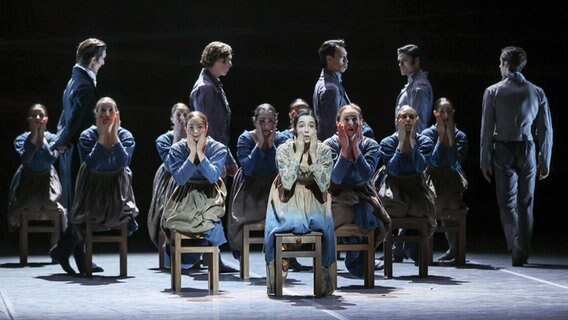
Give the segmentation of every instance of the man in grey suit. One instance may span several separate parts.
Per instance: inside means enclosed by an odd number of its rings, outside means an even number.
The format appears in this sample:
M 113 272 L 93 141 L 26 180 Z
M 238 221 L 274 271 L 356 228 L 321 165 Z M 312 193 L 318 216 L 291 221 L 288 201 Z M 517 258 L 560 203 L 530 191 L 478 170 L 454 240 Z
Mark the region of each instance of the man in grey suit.
M 318 123 L 318 138 L 321 142 L 332 136 L 336 133 L 336 119 L 338 110 L 342 107 L 351 103 L 351 102 L 342 84 L 342 74 L 348 69 L 348 61 L 345 41 L 341 39 L 335 40 L 326 40 L 320 47 L 318 52 L 322 66 L 322 70 L 313 92 L 313 107 Z M 363 135 L 371 138 L 375 138 L 372 129 L 364 122 L 363 129 Z
M 497 200 L 500 212 L 500 217 L 508 247 L 512 252 L 512 266 L 522 266 L 528 262 L 532 237 L 534 192 L 537 173 L 540 180 L 546 178 L 549 173 L 553 136 L 550 110 L 546 96 L 542 89 L 525 79 L 521 72 L 526 64 L 527 56 L 523 48 L 510 46 L 502 49 L 500 57 L 500 69 L 502 80 L 488 87 L 484 92 L 481 129 L 480 152 L 480 168 L 487 182 L 491 182 L 491 175 L 495 176 Z

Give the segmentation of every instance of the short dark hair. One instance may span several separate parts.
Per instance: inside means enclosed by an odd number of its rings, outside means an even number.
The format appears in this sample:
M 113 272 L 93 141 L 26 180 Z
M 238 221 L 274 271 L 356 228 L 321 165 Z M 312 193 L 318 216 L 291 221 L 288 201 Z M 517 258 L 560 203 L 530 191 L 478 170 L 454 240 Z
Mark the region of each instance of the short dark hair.
M 328 40 L 324 42 L 323 42 L 318 51 L 319 56 L 321 64 L 322 64 L 322 68 L 326 68 L 327 66 L 327 61 L 326 57 L 329 56 L 335 56 L 338 47 L 346 48 L 345 40 L 341 39 L 336 39 L 334 40 Z
M 448 98 L 444 97 L 440 97 L 439 100 L 438 98 L 434 104 L 434 109 L 432 110 L 438 111 L 439 108 L 444 104 L 449 104 L 454 110 L 453 104 Z
M 407 44 L 397 49 L 397 53 L 398 55 L 403 54 L 410 56 L 413 60 L 417 58 L 420 58 L 420 63 L 422 64 L 423 59 L 422 58 L 422 51 L 419 46 L 418 46 L 414 44 Z
M 268 103 L 264 103 L 262 104 L 261 104 L 255 108 L 253 117 L 252 118 L 253 125 L 254 123 L 261 112 L 264 111 L 274 114 L 274 115 L 277 120 L 278 116 L 278 112 L 277 114 L 275 107 Z
M 76 62 L 82 65 L 88 65 L 94 56 L 97 60 L 101 57 L 103 53 L 106 49 L 106 44 L 102 41 L 98 39 L 94 38 L 90 38 L 83 41 L 78 45 L 76 53 Z
M 200 62 L 204 68 L 208 68 L 212 67 L 219 58 L 227 58 L 234 53 L 233 52 L 232 47 L 227 44 L 219 41 L 215 41 L 208 44 L 204 49 L 202 53 Z
M 47 116 L 48 116 L 48 112 L 46 107 L 42 104 L 38 103 L 34 103 L 28 110 L 28 116 L 30 116 L 33 110 L 37 108 L 41 108 L 45 114 Z
M 185 108 L 189 111 L 187 112 L 191 111 L 189 107 L 184 103 L 180 102 L 177 103 L 172 106 L 170 114 L 173 117 L 175 113 L 178 108 Z
M 502 49 L 500 59 L 507 62 L 509 67 L 509 72 L 521 72 L 524 68 L 527 62 L 527 57 L 526 53 L 522 48 L 514 46 L 509 46 Z
M 302 109 L 297 113 L 296 113 L 293 120 L 293 125 L 294 133 L 297 137 L 297 131 L 295 130 L 299 119 L 302 116 L 309 116 L 313 117 L 314 120 L 316 125 L 316 129 L 318 126 L 318 121 L 312 109 Z

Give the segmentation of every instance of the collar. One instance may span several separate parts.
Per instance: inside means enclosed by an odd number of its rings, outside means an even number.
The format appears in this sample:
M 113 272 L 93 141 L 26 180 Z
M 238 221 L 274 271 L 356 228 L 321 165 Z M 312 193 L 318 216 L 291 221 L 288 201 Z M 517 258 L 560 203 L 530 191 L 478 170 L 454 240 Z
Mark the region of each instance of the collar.
M 96 76 L 97 78 L 97 74 L 93 71 L 91 69 L 87 68 L 82 65 L 77 63 L 74 67 L 77 67 L 85 71 L 93 81 L 96 88 L 97 83 Z
M 203 73 L 207 75 L 214 83 L 216 86 L 221 87 L 222 87 L 222 84 L 219 78 L 215 77 L 207 68 L 203 68 Z

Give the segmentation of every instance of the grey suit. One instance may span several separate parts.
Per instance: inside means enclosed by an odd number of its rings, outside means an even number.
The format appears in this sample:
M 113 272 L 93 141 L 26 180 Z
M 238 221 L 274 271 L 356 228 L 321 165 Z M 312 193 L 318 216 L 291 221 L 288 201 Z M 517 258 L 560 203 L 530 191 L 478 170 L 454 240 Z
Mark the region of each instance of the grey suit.
M 543 90 L 525 79 L 521 72 L 507 74 L 501 81 L 487 88 L 484 93 L 481 129 L 481 137 L 480 160 L 482 169 L 493 168 L 496 185 L 497 199 L 500 211 L 500 216 L 509 249 L 513 251 L 513 257 L 519 257 L 526 261 L 529 255 L 532 236 L 534 191 L 537 172 L 537 154 L 538 156 L 538 166 L 550 167 L 550 163 L 553 135 L 551 116 L 547 99 Z

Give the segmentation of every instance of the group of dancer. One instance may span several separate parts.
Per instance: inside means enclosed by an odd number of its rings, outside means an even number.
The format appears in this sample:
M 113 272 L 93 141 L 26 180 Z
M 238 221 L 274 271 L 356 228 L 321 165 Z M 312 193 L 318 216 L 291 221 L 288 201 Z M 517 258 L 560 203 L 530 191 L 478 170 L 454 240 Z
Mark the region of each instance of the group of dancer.
M 268 294 L 274 294 L 275 263 L 283 263 L 283 270 L 310 270 L 294 259 L 275 260 L 275 234 L 282 232 L 301 234 L 317 231 L 323 233 L 322 250 L 323 286 L 319 296 L 331 295 L 334 290 L 330 269 L 336 261 L 334 229 L 352 222 L 364 230 L 375 229 L 377 247 L 390 229 L 391 217 L 422 216 L 429 218 L 431 233 L 436 229 L 436 213 L 446 209 L 467 208 L 461 197 L 468 186 L 461 164 L 468 152 L 467 135 L 455 126 L 453 103 L 444 97 L 435 100 L 426 72 L 422 70 L 420 47 L 408 44 L 397 50 L 400 73 L 409 80 L 395 101 L 394 134 L 376 141 L 373 131 L 364 119 L 362 108 L 350 100 L 340 80 L 349 65 L 344 40 L 327 40 L 319 48 L 322 70 L 314 90 L 313 108 L 301 98 L 292 102 L 289 109 L 290 126 L 286 130 L 278 131 L 278 113 L 270 103 L 259 104 L 253 111 L 251 130 L 246 130 L 238 137 L 235 157 L 229 148 L 231 108 L 220 80 L 231 69 L 233 50 L 228 44 L 216 41 L 206 45 L 201 57 L 202 70 L 190 94 L 188 104 L 176 103 L 170 110 L 171 129 L 156 139 L 156 147 L 162 163 L 155 174 L 147 222 L 150 238 L 156 246 L 162 245 L 161 234 L 166 241 L 171 230 L 203 236 L 203 241 L 215 246 L 228 242 L 235 258 L 241 259 L 243 225 L 264 221 L 264 251 Z M 29 130 L 14 141 L 23 163 L 12 183 L 9 222 L 16 227 L 18 213 L 25 205 L 46 202 L 61 213 L 62 222 L 70 221 L 62 238 L 49 252 L 68 274 L 75 273 L 68 260 L 73 253 L 80 273 L 84 273 L 82 232 L 87 222 L 102 230 L 126 223 L 130 233 L 136 231 L 138 210 L 132 189 L 132 173 L 129 168 L 135 144 L 132 134 L 120 125 L 118 106 L 111 97 L 96 98 L 96 75 L 106 58 L 106 43 L 92 38 L 80 43 L 77 50 L 77 63 L 63 96 L 63 110 L 56 135 L 46 131 L 47 109 L 39 103 L 31 107 L 28 116 Z M 548 176 L 552 143 L 551 113 L 543 91 L 525 79 L 520 72 L 526 63 L 526 55 L 520 47 L 503 48 L 500 58 L 502 81 L 488 88 L 484 96 L 481 138 L 481 169 L 488 182 L 495 171 L 501 218 L 515 267 L 527 263 L 532 229 L 532 204 L 537 166 L 540 179 Z M 345 258 L 345 267 L 353 276 L 363 277 L 363 256 L 358 252 L 348 252 Z M 404 244 L 393 249 L 393 260 L 418 259 L 415 246 Z M 182 268 L 191 268 L 207 262 L 198 255 L 183 255 Z M 449 249 L 438 261 L 451 263 L 455 258 L 453 238 L 447 233 Z M 32 189 L 45 188 L 40 199 L 32 199 Z M 337 241 L 356 243 L 362 239 L 351 236 Z M 235 271 L 221 262 L 221 272 Z M 95 116 L 95 126 L 88 115 L 93 109 Z M 228 177 L 233 177 L 229 192 L 226 185 Z M 227 230 L 223 227 L 222 218 L 227 214 Z M 53 165 L 58 157 L 59 176 Z M 93 263 L 93 272 L 104 271 Z M 432 114 L 435 123 L 427 127 Z M 375 269 L 383 268 L 380 258 Z

